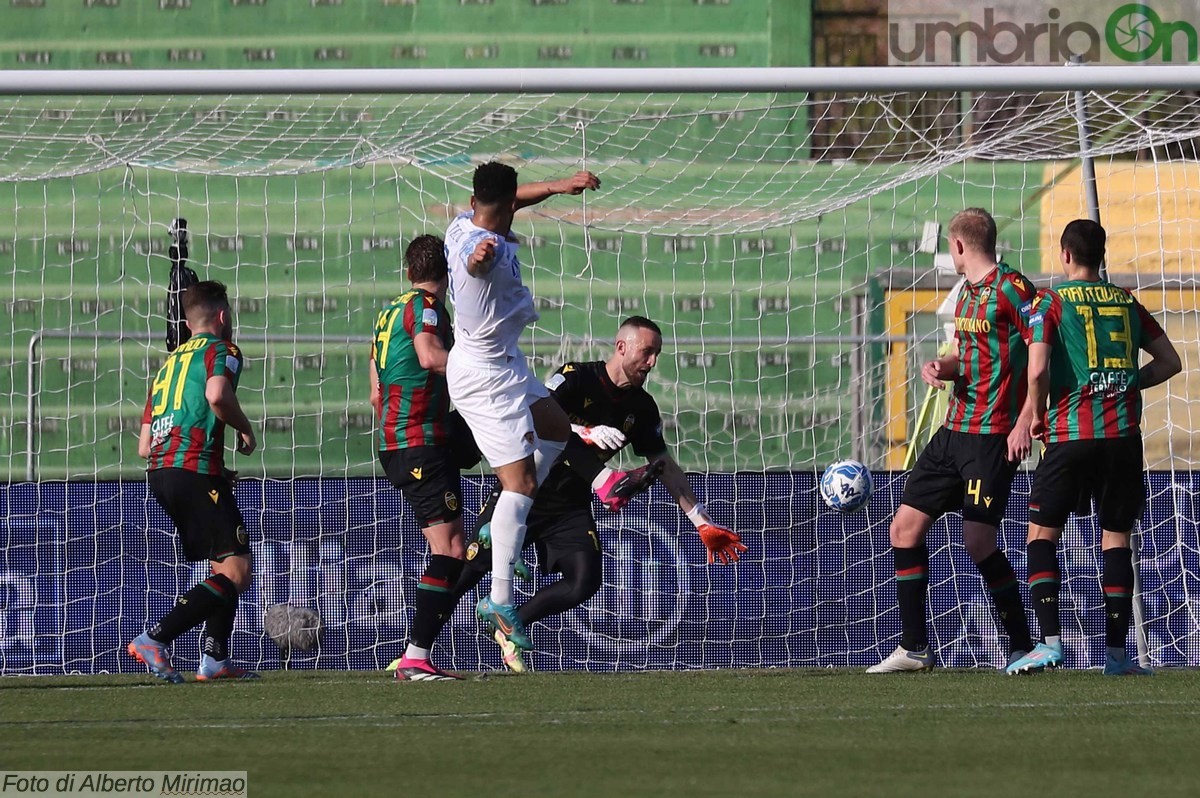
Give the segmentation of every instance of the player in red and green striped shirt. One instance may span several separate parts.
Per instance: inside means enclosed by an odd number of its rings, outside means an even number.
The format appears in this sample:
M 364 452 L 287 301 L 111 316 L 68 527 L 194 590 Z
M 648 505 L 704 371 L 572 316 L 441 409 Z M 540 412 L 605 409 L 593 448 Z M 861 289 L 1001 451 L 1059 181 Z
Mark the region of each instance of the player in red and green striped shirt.
M 984 209 L 970 208 L 955 215 L 948 226 L 949 249 L 957 272 L 965 278 L 955 308 L 955 349 L 949 354 L 923 365 L 922 380 L 939 390 L 952 380 L 952 394 L 945 424 L 926 445 L 907 481 L 901 502 L 890 528 L 902 636 L 898 648 L 867 672 L 874 673 L 925 670 L 935 666 L 926 624 L 929 553 L 924 541 L 935 520 L 947 512 L 962 510 L 963 543 L 986 584 L 1009 643 L 1009 662 L 1027 654 L 1033 645 L 1016 575 L 1006 555 L 997 546 L 997 532 L 1005 510 L 1015 469 L 1030 450 L 1029 419 L 1020 416 L 1025 399 L 1026 347 L 1022 335 L 1035 290 L 1023 276 L 996 258 L 996 222 Z
M 147 460 L 149 489 L 175 524 L 186 560 L 211 562 L 212 575 L 186 593 L 166 616 L 129 644 L 128 651 L 160 678 L 173 683 L 184 681 L 172 665 L 167 646 L 185 632 L 204 622 L 203 650 L 198 680 L 257 677 L 229 663 L 229 642 L 240 595 L 251 582 L 251 553 L 247 534 L 224 468 L 224 433 L 227 425 L 238 431 L 237 451 L 249 455 L 258 443 L 235 393 L 244 362 L 240 350 L 231 342 L 232 316 L 225 285 L 207 280 L 190 286 L 182 296 L 183 310 L 192 335 L 170 354 L 154 378 L 144 411 L 138 453 Z
M 448 353 L 453 343 L 452 327 L 444 302 L 448 284 L 447 261 L 442 238 L 423 234 L 412 241 L 404 252 L 411 289 L 388 304 L 377 316 L 371 350 L 371 401 L 379 422 L 378 447 L 380 463 L 392 484 L 401 490 L 428 542 L 431 555 L 418 586 L 410 641 L 394 672 L 397 680 L 430 681 L 459 679 L 431 665 L 429 651 L 455 604 L 450 591 L 462 571 L 465 546 L 461 515 L 461 490 L 456 450 L 474 447 L 451 433 L 466 427 L 452 420 L 445 372 Z
M 1181 370 L 1180 358 L 1160 326 L 1130 292 L 1100 277 L 1106 242 L 1106 231 L 1093 220 L 1075 220 L 1066 226 L 1060 240 L 1060 259 L 1068 282 L 1040 292 L 1029 318 L 1029 415 L 1033 418 L 1032 432 L 1048 444 L 1036 472 L 1030 499 L 1030 523 L 1027 548 L 1030 594 L 1044 639 L 1029 655 L 1009 665 L 1007 673 L 1033 672 L 1062 664 L 1064 659 L 1058 603 L 1059 571 L 1055 549 L 1069 514 L 1094 498 L 1102 534 L 1103 588 L 1106 612 L 1106 675 L 1145 675 L 1151 672 L 1129 659 L 1126 644 L 1132 616 L 1133 571 L 1130 534 L 1145 505 L 1142 440 L 1140 430 L 1141 390 L 1160 384 Z M 1147 351 L 1153 360 L 1138 368 L 1138 350 Z

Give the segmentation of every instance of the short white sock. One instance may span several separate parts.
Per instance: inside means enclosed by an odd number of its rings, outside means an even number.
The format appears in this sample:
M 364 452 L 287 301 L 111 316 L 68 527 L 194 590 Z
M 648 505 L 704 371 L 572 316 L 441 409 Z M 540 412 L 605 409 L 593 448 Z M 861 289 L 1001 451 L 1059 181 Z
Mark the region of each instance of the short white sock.
M 593 480 L 591 486 L 594 491 L 599 491 L 609 479 L 611 475 L 615 473 L 613 469 L 606 467 L 602 467 L 601 471 Z
M 1060 645 L 1061 640 L 1061 636 L 1046 636 L 1045 639 L 1046 644 L 1052 646 L 1056 646 Z
M 509 605 L 513 604 L 513 565 L 522 548 L 526 530 L 526 521 L 534 499 L 515 492 L 502 491 L 496 503 L 491 520 L 492 578 L 490 596 L 493 603 Z
M 544 482 L 566 446 L 567 441 L 552 441 L 539 438 L 534 453 L 534 459 L 536 474 L 536 481 L 539 486 Z
M 406 649 L 404 656 L 405 658 L 419 660 L 428 660 L 429 656 L 429 649 L 421 648 L 409 643 Z

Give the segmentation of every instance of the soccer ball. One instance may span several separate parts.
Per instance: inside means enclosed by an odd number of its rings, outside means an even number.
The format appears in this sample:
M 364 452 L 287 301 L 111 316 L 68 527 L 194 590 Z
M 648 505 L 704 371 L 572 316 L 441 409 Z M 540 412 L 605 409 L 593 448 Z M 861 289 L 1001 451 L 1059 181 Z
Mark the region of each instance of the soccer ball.
M 822 476 L 819 487 L 822 498 L 829 507 L 840 512 L 849 513 L 859 510 L 866 504 L 873 490 L 871 473 L 865 465 L 855 460 L 842 460 L 829 466 Z
M 287 604 L 282 604 L 269 607 L 264 616 L 264 630 L 278 646 L 282 654 L 287 656 L 294 652 L 308 652 L 317 648 L 323 629 L 323 624 L 319 615 L 312 610 Z

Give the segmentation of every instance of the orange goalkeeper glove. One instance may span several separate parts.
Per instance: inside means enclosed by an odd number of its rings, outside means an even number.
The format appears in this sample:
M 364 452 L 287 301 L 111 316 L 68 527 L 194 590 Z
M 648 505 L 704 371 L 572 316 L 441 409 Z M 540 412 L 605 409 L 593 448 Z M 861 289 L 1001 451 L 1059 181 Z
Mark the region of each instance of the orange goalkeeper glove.
M 702 524 L 697 529 L 700 539 L 708 551 L 708 563 L 711 564 L 718 560 L 723 564 L 727 564 L 738 561 L 741 552 L 747 551 L 747 546 L 741 543 L 740 538 L 735 532 L 712 524 Z
M 747 551 L 747 546 L 741 543 L 740 538 L 735 532 L 716 525 L 709 516 L 704 505 L 697 501 L 686 514 L 695 526 L 702 542 L 708 551 L 708 563 L 711 564 L 718 560 L 723 564 L 727 564 L 738 561 L 740 553 Z

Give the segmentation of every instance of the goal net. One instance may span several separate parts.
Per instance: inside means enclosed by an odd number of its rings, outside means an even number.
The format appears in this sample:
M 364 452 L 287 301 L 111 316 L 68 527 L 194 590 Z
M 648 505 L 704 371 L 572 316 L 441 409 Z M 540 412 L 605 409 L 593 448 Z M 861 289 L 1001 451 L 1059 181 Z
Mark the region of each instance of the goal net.
M 0 289 L 11 328 L 0 386 L 0 549 L 0 674 L 132 670 L 122 648 L 201 574 L 178 556 L 169 522 L 147 492 L 135 440 L 150 376 L 163 359 L 170 223 L 187 218 L 193 269 L 230 286 L 238 340 L 248 359 L 238 396 L 261 432 L 259 453 L 230 457 L 255 552 L 256 576 L 237 620 L 233 656 L 270 669 L 281 659 L 261 628 L 265 608 L 285 602 L 318 610 L 326 625 L 319 650 L 290 658 L 290 667 L 379 668 L 401 652 L 426 548 L 408 509 L 377 468 L 368 393 L 368 344 L 376 311 L 402 289 L 402 246 L 422 232 L 440 234 L 469 198 L 473 165 L 493 158 L 515 165 L 522 181 L 551 179 L 585 168 L 601 176 L 601 191 L 551 200 L 517 216 L 523 264 L 541 316 L 523 343 L 540 374 L 570 360 L 603 359 L 623 317 L 646 314 L 665 329 L 665 351 L 647 387 L 662 409 L 667 440 L 715 519 L 741 533 L 750 550 L 735 567 L 709 566 L 689 523 L 660 488 L 616 515 L 596 508 L 607 568 L 601 593 L 581 608 L 533 627 L 534 665 L 547 670 L 868 665 L 895 645 L 899 630 L 887 532 L 924 396 L 917 365 L 945 340 L 939 311 L 956 282 L 940 265 L 941 227 L 960 208 L 980 205 L 997 217 L 1003 257 L 1040 285 L 1056 279 L 1056 237 L 1067 220 L 1088 215 L 1075 92 L 1066 90 L 961 92 L 930 86 L 903 91 L 669 91 L 448 93 L 13 96 L 0 100 L 0 191 L 11 211 L 0 221 Z M 1196 92 L 1146 88 L 1084 92 L 1111 278 L 1134 289 L 1182 350 L 1185 372 L 1148 395 L 1144 422 L 1151 502 L 1140 533 L 1141 634 L 1153 665 L 1200 665 L 1194 376 L 1200 344 L 1194 240 L 1200 232 L 1200 105 Z M 985 588 L 961 546 L 961 520 L 951 515 L 931 532 L 931 638 L 943 665 L 998 666 L 1004 654 Z M 1064 539 L 1063 628 L 1070 666 L 1103 662 L 1103 612 L 1095 524 L 1073 518 Z M 850 456 L 876 471 L 876 494 L 865 511 L 843 517 L 821 507 L 815 480 L 824 465 Z M 447 668 L 495 667 L 500 660 L 464 600 L 439 642 L 434 659 Z M 1022 578 L 1028 473 L 1019 474 L 1002 541 Z M 465 474 L 469 525 L 489 476 Z M 184 669 L 198 658 L 194 633 L 175 645 Z

